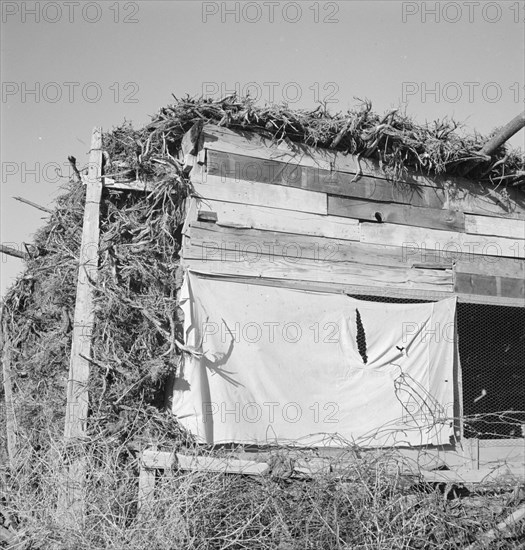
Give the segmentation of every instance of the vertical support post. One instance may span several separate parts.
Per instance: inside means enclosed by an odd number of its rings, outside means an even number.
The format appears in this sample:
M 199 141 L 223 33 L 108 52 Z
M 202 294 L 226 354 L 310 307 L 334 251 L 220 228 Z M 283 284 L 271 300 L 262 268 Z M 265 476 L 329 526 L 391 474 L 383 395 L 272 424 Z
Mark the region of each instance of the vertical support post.
M 146 460 L 151 451 L 156 451 L 157 447 L 155 445 L 141 453 L 139 476 L 137 518 L 140 519 L 144 519 L 150 512 L 154 502 L 154 498 L 156 479 L 156 471 L 151 461 L 152 460 Z
M 101 128 L 97 127 L 93 129 L 88 171 L 86 183 L 86 194 L 81 245 L 73 328 L 71 354 L 67 390 L 67 399 L 64 437 L 66 445 L 85 438 L 89 403 L 88 386 L 90 365 L 86 358 L 91 357 L 91 344 L 94 319 L 94 286 L 97 280 L 99 253 L 99 233 L 100 204 L 102 189 L 102 137 Z M 73 526 L 81 524 L 84 512 L 83 488 L 86 471 L 86 459 L 78 458 L 66 467 L 66 478 L 59 504 L 59 512 L 63 513 L 63 521 Z
M 0 344 L 2 356 L 2 362 L 3 380 L 5 400 L 6 414 L 7 447 L 11 471 L 16 469 L 18 455 L 17 440 L 16 418 L 14 404 L 14 400 L 12 388 L 11 373 L 11 345 L 7 330 L 7 324 L 3 318 L 3 305 L 0 311 Z

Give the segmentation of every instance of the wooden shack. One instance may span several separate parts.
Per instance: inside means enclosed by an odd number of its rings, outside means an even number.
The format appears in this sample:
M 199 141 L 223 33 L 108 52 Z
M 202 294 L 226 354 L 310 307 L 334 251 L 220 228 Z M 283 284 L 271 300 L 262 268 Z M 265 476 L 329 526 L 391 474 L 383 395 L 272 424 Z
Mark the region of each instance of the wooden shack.
M 450 466 L 477 470 L 495 462 L 520 467 L 524 461 L 525 346 L 525 193 L 514 187 L 502 193 L 489 186 L 464 178 L 407 173 L 399 182 L 390 180 L 378 161 L 283 140 L 278 142 L 259 133 L 236 131 L 209 124 L 191 129 L 183 140 L 183 160 L 195 192 L 189 203 L 183 233 L 182 258 L 187 277 L 222 282 L 223 286 L 208 288 L 208 298 L 199 295 L 199 284 L 187 290 L 186 322 L 186 334 L 190 360 L 175 384 L 173 411 L 192 429 L 187 416 L 207 414 L 202 410 L 195 412 L 195 402 L 189 396 L 197 389 L 213 400 L 212 380 L 190 380 L 188 371 L 200 369 L 232 389 L 225 392 L 232 405 L 239 396 L 237 371 L 228 367 L 232 347 L 231 326 L 213 330 L 227 347 L 208 351 L 203 341 L 202 324 L 211 320 L 196 311 L 195 303 L 214 301 L 214 292 L 236 307 L 251 294 L 236 291 L 235 283 L 246 288 L 283 289 L 305 293 L 305 301 L 336 296 L 366 304 L 385 304 L 398 309 L 376 311 L 390 320 L 415 305 L 437 304 L 452 300 L 455 309 L 449 322 L 431 332 L 429 340 L 446 341 L 454 348 L 437 368 L 454 378 L 447 395 L 452 397 L 438 413 L 447 417 L 450 429 L 436 438 L 421 438 L 421 445 Z M 203 442 L 220 442 L 206 437 L 211 422 L 238 423 L 239 418 L 208 403 L 209 423 L 203 422 Z M 243 351 L 246 365 L 259 354 L 271 355 L 270 346 L 257 341 Z M 295 370 L 300 385 L 304 364 L 280 365 L 283 384 L 294 385 L 293 378 L 282 373 Z M 367 328 L 357 326 L 356 348 L 366 364 L 366 352 L 362 350 Z M 242 304 L 253 314 L 264 301 L 281 300 L 260 292 L 263 302 Z M 348 434 L 341 440 L 322 439 L 321 447 L 348 445 Z M 409 436 L 393 441 L 394 445 L 416 448 L 417 444 Z M 358 413 L 366 424 L 371 413 L 365 405 Z M 272 432 L 267 444 L 284 442 Z M 201 323 L 201 334 L 196 337 L 196 319 Z M 254 374 L 260 387 L 268 382 Z M 276 398 L 284 396 L 278 388 L 274 390 Z M 249 394 L 257 401 L 256 389 Z M 386 446 L 390 439 L 379 439 Z

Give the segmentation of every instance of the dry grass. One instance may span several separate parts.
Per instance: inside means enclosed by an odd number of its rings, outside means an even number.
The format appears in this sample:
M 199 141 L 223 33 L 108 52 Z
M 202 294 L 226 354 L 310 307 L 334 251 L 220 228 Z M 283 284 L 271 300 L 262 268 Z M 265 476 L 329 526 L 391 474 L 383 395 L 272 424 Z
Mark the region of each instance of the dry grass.
M 6 478 L 3 488 L 3 515 L 10 518 L 23 548 L 59 550 L 73 549 L 86 550 L 131 548 L 135 550 L 202 549 L 362 549 L 460 549 L 471 543 L 480 533 L 493 527 L 516 508 L 524 495 L 510 486 L 483 486 L 475 493 L 457 488 L 458 498 L 446 497 L 440 488 L 421 484 L 414 478 L 407 478 L 392 469 L 391 455 L 376 453 L 348 462 L 332 461 L 333 472 L 308 478 L 295 475 L 287 476 L 274 470 L 268 475 L 253 477 L 204 472 L 184 472 L 175 470 L 158 474 L 154 503 L 137 515 L 138 475 L 139 457 L 124 446 L 116 446 L 109 440 L 83 448 L 89 473 L 84 489 L 86 504 L 85 524 L 68 529 L 58 521 L 56 510 L 57 497 L 62 483 L 61 470 L 65 449 L 55 445 L 46 454 L 26 456 L 17 474 Z M 492 548 L 521 548 L 525 540 L 525 528 L 519 524 L 493 543 Z M 273 461 L 282 463 L 286 457 L 280 456 Z

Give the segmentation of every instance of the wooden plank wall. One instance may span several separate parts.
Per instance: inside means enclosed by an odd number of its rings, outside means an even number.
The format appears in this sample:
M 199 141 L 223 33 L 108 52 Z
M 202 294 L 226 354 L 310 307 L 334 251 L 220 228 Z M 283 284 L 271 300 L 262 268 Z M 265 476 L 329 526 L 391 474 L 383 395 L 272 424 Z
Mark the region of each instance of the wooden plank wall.
M 257 134 L 238 132 L 207 124 L 198 139 L 199 147 L 191 140 L 191 151 L 184 154 L 198 200 L 186 225 L 183 254 L 185 264 L 198 272 L 224 275 L 241 279 L 254 277 L 279 284 L 375 295 L 435 299 L 455 294 L 463 301 L 523 307 L 525 302 L 525 194 L 513 189 L 504 195 L 486 186 L 462 179 L 431 178 L 410 173 L 401 184 L 388 181 L 379 166 L 368 159 L 357 160 L 354 156 L 284 141 L 278 144 Z

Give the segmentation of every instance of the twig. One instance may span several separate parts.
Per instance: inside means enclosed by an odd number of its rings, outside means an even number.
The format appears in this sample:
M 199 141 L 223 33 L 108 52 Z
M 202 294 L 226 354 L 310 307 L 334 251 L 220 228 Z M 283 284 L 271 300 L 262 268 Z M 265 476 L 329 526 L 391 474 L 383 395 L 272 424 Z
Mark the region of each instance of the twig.
M 34 207 L 35 208 L 50 214 L 53 212 L 52 210 L 33 202 L 21 197 L 15 195 L 14 199 L 18 201 L 29 205 Z

